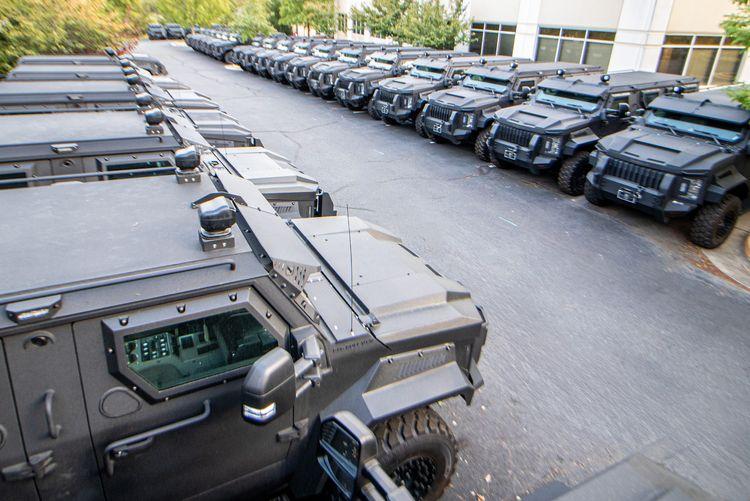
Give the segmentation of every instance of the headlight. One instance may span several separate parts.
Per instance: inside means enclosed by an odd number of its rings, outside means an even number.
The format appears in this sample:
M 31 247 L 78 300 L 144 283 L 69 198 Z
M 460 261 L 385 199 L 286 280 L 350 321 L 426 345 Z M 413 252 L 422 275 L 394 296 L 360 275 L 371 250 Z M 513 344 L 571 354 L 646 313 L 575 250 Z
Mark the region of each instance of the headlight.
M 562 141 L 561 137 L 553 137 L 544 139 L 543 148 L 544 153 L 549 154 L 557 157 L 560 153 L 560 149 Z
M 464 113 L 461 117 L 461 121 L 464 128 L 472 129 L 475 125 L 476 117 L 473 113 Z
M 413 106 L 414 100 L 412 96 L 406 96 L 402 98 L 403 107 L 406 108 L 410 108 Z
M 680 184 L 679 191 L 680 195 L 687 199 L 694 200 L 698 200 L 702 190 L 704 183 L 702 179 L 683 178 Z

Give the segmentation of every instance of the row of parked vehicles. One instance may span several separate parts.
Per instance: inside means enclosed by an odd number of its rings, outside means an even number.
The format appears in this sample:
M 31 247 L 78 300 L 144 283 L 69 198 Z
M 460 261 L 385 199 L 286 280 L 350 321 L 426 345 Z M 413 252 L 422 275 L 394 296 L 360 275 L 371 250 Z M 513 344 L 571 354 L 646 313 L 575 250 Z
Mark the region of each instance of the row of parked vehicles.
M 553 172 L 560 190 L 571 196 L 584 195 L 594 205 L 617 203 L 644 211 L 665 222 L 677 217 L 692 217 L 688 238 L 701 247 L 715 248 L 727 239 L 743 209 L 750 203 L 750 165 L 748 161 L 748 124 L 750 113 L 731 100 L 726 89 L 699 91 L 698 81 L 692 77 L 642 71 L 605 72 L 597 66 L 559 62 L 538 63 L 508 56 L 481 57 L 471 53 L 365 43 L 315 37 L 259 36 L 243 44 L 238 35 L 198 31 L 186 38 L 187 44 L 196 50 L 260 75 L 327 99 L 334 99 L 351 110 L 366 109 L 373 118 L 389 123 L 413 126 L 419 134 L 434 141 L 471 145 L 478 157 L 502 168 L 521 167 L 534 173 Z
M 3 501 L 74 498 L 84 500 L 261 498 L 280 494 L 306 498 L 437 499 L 448 486 L 457 462 L 457 443 L 447 423 L 429 406 L 456 395 L 469 403 L 483 381 L 477 366 L 487 333 L 486 317 L 465 288 L 429 267 L 393 235 L 358 218 L 337 216 L 331 198 L 314 180 L 274 153 L 211 100 L 168 76 L 165 66 L 151 56 L 110 52 L 101 56 L 24 56 L 0 83 L 0 232 L 4 239 L 0 268 L 0 496 Z
M 147 26 L 147 35 L 150 40 L 182 39 L 184 39 L 187 33 L 191 31 L 191 29 L 187 29 L 176 23 L 158 24 L 160 23 L 152 23 Z

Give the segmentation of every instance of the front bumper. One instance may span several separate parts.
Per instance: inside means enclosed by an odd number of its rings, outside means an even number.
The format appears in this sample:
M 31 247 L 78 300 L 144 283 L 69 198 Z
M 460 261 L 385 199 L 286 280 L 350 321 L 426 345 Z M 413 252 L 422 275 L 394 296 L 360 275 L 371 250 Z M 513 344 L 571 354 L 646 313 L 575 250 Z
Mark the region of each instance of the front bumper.
M 491 130 L 490 137 L 488 144 L 492 155 L 498 160 L 511 163 L 518 166 L 534 171 L 539 170 L 547 170 L 557 165 L 561 158 L 561 154 L 557 156 L 546 154 L 542 152 L 543 137 L 537 134 L 532 135 L 528 145 L 518 144 L 498 138 L 497 128 L 499 127 L 495 123 Z
M 294 87 L 298 89 L 302 89 L 307 87 L 307 79 L 306 75 L 301 75 L 297 69 L 292 71 L 286 71 L 286 77 L 287 81 Z
M 392 102 L 381 100 L 378 94 L 373 97 L 374 101 L 374 107 L 382 117 L 391 119 L 401 124 L 404 124 L 412 120 L 416 112 L 416 98 L 413 98 L 412 108 L 405 108 L 401 103 L 402 95 L 396 95 Z
M 682 180 L 680 176 L 664 172 L 658 186 L 644 186 L 637 182 L 617 176 L 607 167 L 609 158 L 602 155 L 592 154 L 591 162 L 594 166 L 587 176 L 588 182 L 605 198 L 625 206 L 629 206 L 653 216 L 663 221 L 689 215 L 701 205 L 702 195 L 695 200 L 689 200 L 678 196 L 678 190 Z
M 356 109 L 360 109 L 367 105 L 372 96 L 372 90 L 366 83 L 360 82 L 348 82 L 344 85 L 337 84 L 333 89 L 333 95 L 337 97 L 350 106 Z
M 423 121 L 425 130 L 431 134 L 445 139 L 455 144 L 465 142 L 471 138 L 475 131 L 473 128 L 467 128 L 462 126 L 460 122 L 460 116 L 458 112 L 453 112 L 450 120 L 446 121 L 429 115 L 429 113 L 425 116 Z

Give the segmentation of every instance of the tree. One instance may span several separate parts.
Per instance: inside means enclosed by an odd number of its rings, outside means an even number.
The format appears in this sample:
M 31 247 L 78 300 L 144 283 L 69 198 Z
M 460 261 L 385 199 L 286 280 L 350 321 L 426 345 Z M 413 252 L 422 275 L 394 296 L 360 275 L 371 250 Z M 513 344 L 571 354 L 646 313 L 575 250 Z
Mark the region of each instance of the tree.
M 267 35 L 274 31 L 274 28 L 270 21 L 270 12 L 268 7 L 268 3 L 264 0 L 246 0 L 245 4 L 238 8 L 234 15 L 234 19 L 231 25 L 233 30 L 237 32 L 245 38 L 248 39 L 260 34 Z
M 722 25 L 727 35 L 736 43 L 743 46 L 747 49 L 750 48 L 750 7 L 749 0 L 733 0 L 738 7 L 738 11 L 734 14 L 728 15 L 722 23 Z M 750 87 L 744 86 L 729 92 L 730 96 L 741 104 L 743 108 L 750 109 Z
M 227 24 L 231 21 L 232 15 L 237 6 L 233 0 L 156 0 L 156 9 L 162 21 L 177 23 L 183 26 L 197 25 L 206 26 L 217 23 L 220 24 Z
M 440 0 L 417 0 L 412 2 L 396 24 L 397 39 L 419 46 L 433 47 L 439 49 L 452 49 L 458 44 L 467 41 L 468 22 L 465 18 L 466 7 L 463 0 L 451 0 L 444 5 Z
M 311 28 L 319 33 L 332 35 L 335 31 L 335 9 L 333 0 L 280 0 L 279 11 L 279 22 L 291 26 L 303 26 L 309 36 Z
M 359 19 L 364 22 L 372 34 L 382 38 L 390 38 L 398 41 L 399 35 L 397 27 L 402 16 L 410 7 L 414 0 L 372 0 L 371 5 L 366 5 L 361 8 L 354 8 L 352 11 L 352 16 Z

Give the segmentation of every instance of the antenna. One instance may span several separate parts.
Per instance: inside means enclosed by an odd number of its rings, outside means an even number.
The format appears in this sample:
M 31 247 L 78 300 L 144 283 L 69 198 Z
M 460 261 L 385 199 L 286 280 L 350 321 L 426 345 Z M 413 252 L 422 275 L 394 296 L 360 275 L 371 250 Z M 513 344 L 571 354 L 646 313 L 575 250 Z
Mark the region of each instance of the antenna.
M 351 232 L 349 210 L 349 206 L 347 203 L 346 207 L 349 250 L 350 272 L 349 292 L 350 298 L 350 335 L 353 335 L 354 314 L 353 303 L 354 300 L 353 295 L 353 258 L 352 245 Z

